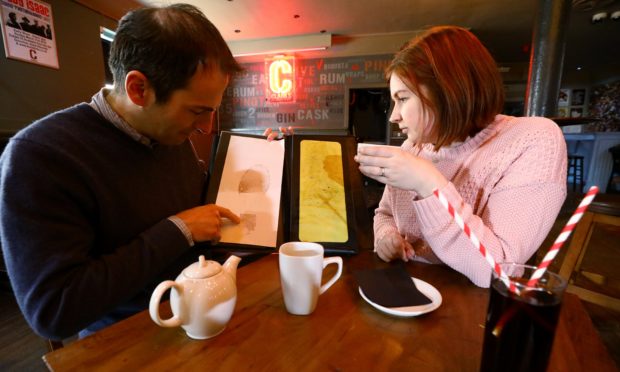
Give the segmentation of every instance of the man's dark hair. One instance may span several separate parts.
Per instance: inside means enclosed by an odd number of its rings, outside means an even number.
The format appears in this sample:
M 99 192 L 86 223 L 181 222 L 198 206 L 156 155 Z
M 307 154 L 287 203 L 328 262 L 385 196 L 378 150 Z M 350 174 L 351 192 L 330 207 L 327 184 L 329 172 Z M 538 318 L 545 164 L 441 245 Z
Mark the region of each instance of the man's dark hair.
M 173 91 L 185 87 L 200 65 L 212 68 L 219 68 L 223 73 L 231 75 L 242 70 L 236 61 L 220 33 L 198 8 L 187 4 L 176 4 L 159 8 L 144 8 L 129 12 L 120 20 L 110 52 L 109 67 L 113 74 L 116 91 L 124 92 L 124 80 L 127 73 L 133 70 L 139 71 L 145 75 L 154 88 L 157 102 L 165 104 Z

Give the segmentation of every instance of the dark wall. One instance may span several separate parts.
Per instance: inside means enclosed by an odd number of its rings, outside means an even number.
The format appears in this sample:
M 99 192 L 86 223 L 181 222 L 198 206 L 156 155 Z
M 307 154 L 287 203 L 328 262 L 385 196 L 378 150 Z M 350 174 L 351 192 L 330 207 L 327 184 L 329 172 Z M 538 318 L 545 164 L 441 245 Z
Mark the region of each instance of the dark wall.
M 59 69 L 55 69 L 7 58 L 3 47 L 0 47 L 0 132 L 14 132 L 26 126 L 36 119 L 62 108 L 87 100 L 104 85 L 105 75 L 100 37 L 100 26 L 112 29 L 116 28 L 117 22 L 72 1 L 64 0 L 45 0 L 52 8 L 59 65 Z

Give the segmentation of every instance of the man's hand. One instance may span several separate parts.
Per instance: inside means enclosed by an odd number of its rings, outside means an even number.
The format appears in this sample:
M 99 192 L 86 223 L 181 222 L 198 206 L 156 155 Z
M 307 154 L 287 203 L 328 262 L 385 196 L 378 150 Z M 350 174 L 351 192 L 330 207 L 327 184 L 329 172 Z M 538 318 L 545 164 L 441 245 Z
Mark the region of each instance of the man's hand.
M 221 207 L 213 204 L 209 204 L 180 212 L 176 216 L 183 220 L 190 231 L 195 242 L 212 241 L 216 242 L 220 240 L 221 234 L 222 219 L 225 218 L 236 224 L 240 223 L 240 218 L 227 208 Z

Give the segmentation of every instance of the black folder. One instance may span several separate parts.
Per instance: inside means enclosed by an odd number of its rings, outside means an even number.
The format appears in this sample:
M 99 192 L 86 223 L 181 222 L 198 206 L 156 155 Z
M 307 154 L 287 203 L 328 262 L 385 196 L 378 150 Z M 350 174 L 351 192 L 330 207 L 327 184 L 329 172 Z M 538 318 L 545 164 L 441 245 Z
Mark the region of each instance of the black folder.
M 284 167 L 283 171 L 276 245 L 270 247 L 258 245 L 220 242 L 220 246 L 225 247 L 229 246 L 238 251 L 276 251 L 282 243 L 290 241 L 313 241 L 319 243 L 324 247 L 326 254 L 354 254 L 363 249 L 372 249 L 372 223 L 364 202 L 362 179 L 357 164 L 353 159 L 358 144 L 353 136 L 318 135 L 293 135 L 284 137 Z M 327 218 L 320 221 L 320 226 L 316 225 L 316 221 L 303 224 L 307 219 L 299 218 L 303 203 L 300 199 L 300 191 L 304 186 L 299 184 L 303 164 L 304 168 L 304 177 L 315 177 L 312 173 L 313 169 L 320 169 L 326 166 L 342 171 L 342 175 L 337 175 L 344 189 L 344 202 L 346 213 L 333 213 L 328 215 L 337 217 L 332 221 Z M 206 199 L 206 203 L 216 203 L 229 145 L 232 136 L 252 137 L 265 139 L 261 136 L 228 132 L 221 132 L 211 172 Z M 320 164 L 308 167 L 308 160 L 301 161 L 301 146 L 317 145 L 326 142 L 333 149 L 336 143 L 340 150 L 341 158 L 330 156 L 330 163 L 324 166 Z M 306 231 L 331 227 L 331 224 L 346 225 L 346 233 L 341 233 L 336 241 L 309 239 L 313 236 Z M 320 196 L 323 191 L 317 190 Z

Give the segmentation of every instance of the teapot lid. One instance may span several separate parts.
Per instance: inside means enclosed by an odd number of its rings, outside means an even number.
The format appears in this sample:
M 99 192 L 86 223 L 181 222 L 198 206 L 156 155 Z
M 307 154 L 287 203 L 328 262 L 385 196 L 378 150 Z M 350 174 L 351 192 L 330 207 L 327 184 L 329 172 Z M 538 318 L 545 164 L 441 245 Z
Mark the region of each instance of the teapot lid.
M 205 260 L 205 256 L 201 255 L 199 257 L 199 261 L 194 263 L 186 268 L 183 272 L 184 276 L 193 279 L 203 279 L 208 278 L 217 274 L 222 271 L 221 265 L 215 261 Z

